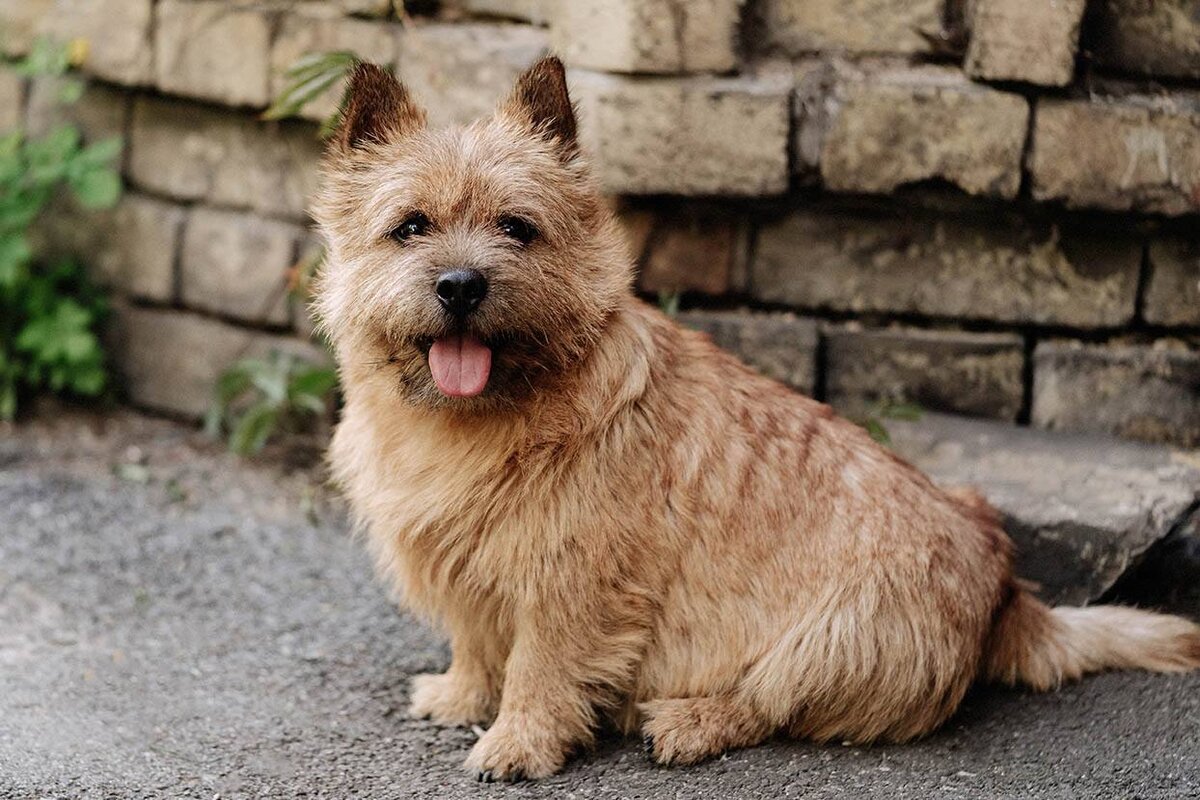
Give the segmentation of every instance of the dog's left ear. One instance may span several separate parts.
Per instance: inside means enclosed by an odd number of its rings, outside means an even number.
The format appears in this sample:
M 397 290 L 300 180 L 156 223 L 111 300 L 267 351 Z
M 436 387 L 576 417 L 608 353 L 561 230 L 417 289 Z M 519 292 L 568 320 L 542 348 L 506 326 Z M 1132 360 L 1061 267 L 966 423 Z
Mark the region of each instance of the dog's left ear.
M 502 111 L 519 118 L 530 125 L 532 132 L 555 145 L 564 160 L 568 160 L 578 153 L 576 120 L 574 109 L 568 93 L 564 64 L 556 57 L 550 56 L 538 61 L 520 76 L 512 93 L 502 107 Z

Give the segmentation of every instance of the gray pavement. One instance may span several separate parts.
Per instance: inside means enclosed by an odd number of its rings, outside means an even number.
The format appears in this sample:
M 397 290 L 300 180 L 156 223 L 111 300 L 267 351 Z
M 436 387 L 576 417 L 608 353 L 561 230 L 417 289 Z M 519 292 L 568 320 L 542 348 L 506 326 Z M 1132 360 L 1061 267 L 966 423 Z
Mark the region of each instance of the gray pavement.
M 103 421 L 73 414 L 0 431 L 0 797 L 93 797 L 432 797 L 1177 798 L 1200 797 L 1200 676 L 1101 675 L 1048 695 L 980 689 L 942 731 L 914 745 L 877 747 L 821 747 L 781 740 L 689 769 L 661 769 L 648 763 L 637 744 L 608 735 L 552 780 L 513 786 L 475 784 L 459 766 L 475 734 L 405 719 L 409 675 L 445 666 L 448 654 L 439 636 L 391 604 L 350 535 L 339 502 L 318 487 L 319 471 L 281 467 L 278 453 L 250 465 L 233 459 L 178 425 L 122 413 Z

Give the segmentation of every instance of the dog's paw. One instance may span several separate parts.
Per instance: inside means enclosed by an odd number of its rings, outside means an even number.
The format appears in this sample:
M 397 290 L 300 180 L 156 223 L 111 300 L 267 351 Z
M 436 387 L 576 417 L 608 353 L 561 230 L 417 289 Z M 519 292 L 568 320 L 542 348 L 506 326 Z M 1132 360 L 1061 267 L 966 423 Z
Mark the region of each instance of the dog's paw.
M 768 734 L 769 726 L 747 709 L 722 698 L 697 697 L 650 701 L 638 704 L 644 720 L 642 725 L 643 743 L 647 753 L 657 763 L 665 765 L 680 765 L 693 764 L 718 755 L 728 749 L 756 744 Z
M 566 760 L 566 747 L 552 734 L 525 719 L 517 718 L 507 722 L 499 722 L 486 732 L 473 747 L 465 762 L 466 768 L 482 782 L 505 781 L 510 782 L 548 777 L 561 769 Z
M 415 718 L 427 718 L 441 725 L 456 726 L 466 726 L 489 722 L 494 713 L 494 700 L 486 689 L 461 679 L 451 673 L 441 674 L 420 674 L 412 678 L 409 714 Z

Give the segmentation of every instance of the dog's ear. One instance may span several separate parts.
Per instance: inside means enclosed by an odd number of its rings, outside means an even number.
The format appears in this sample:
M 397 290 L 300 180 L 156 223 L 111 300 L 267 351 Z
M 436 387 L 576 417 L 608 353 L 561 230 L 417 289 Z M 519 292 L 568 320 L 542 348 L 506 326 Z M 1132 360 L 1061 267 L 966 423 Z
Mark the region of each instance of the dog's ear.
M 343 153 L 369 142 L 383 143 L 422 129 L 426 123 L 425 113 L 413 100 L 407 89 L 387 70 L 375 64 L 359 62 L 349 76 L 340 119 L 332 139 L 333 145 Z
M 554 144 L 564 159 L 569 159 L 578 153 L 577 134 L 575 113 L 568 91 L 564 66 L 557 57 L 550 56 L 541 59 L 520 76 L 512 93 L 502 106 L 502 111 L 518 118 L 529 124 L 535 134 Z

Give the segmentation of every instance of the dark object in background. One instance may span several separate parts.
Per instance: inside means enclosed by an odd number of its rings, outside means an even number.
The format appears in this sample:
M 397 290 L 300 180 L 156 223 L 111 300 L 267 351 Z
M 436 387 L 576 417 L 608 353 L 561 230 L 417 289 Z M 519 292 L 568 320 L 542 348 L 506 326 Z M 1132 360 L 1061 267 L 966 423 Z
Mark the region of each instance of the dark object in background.
M 1104 603 L 1122 603 L 1164 610 L 1200 620 L 1200 503 L 1197 503 L 1183 521 L 1166 536 L 1147 550 L 1139 561 L 1127 571 L 1099 602 Z

